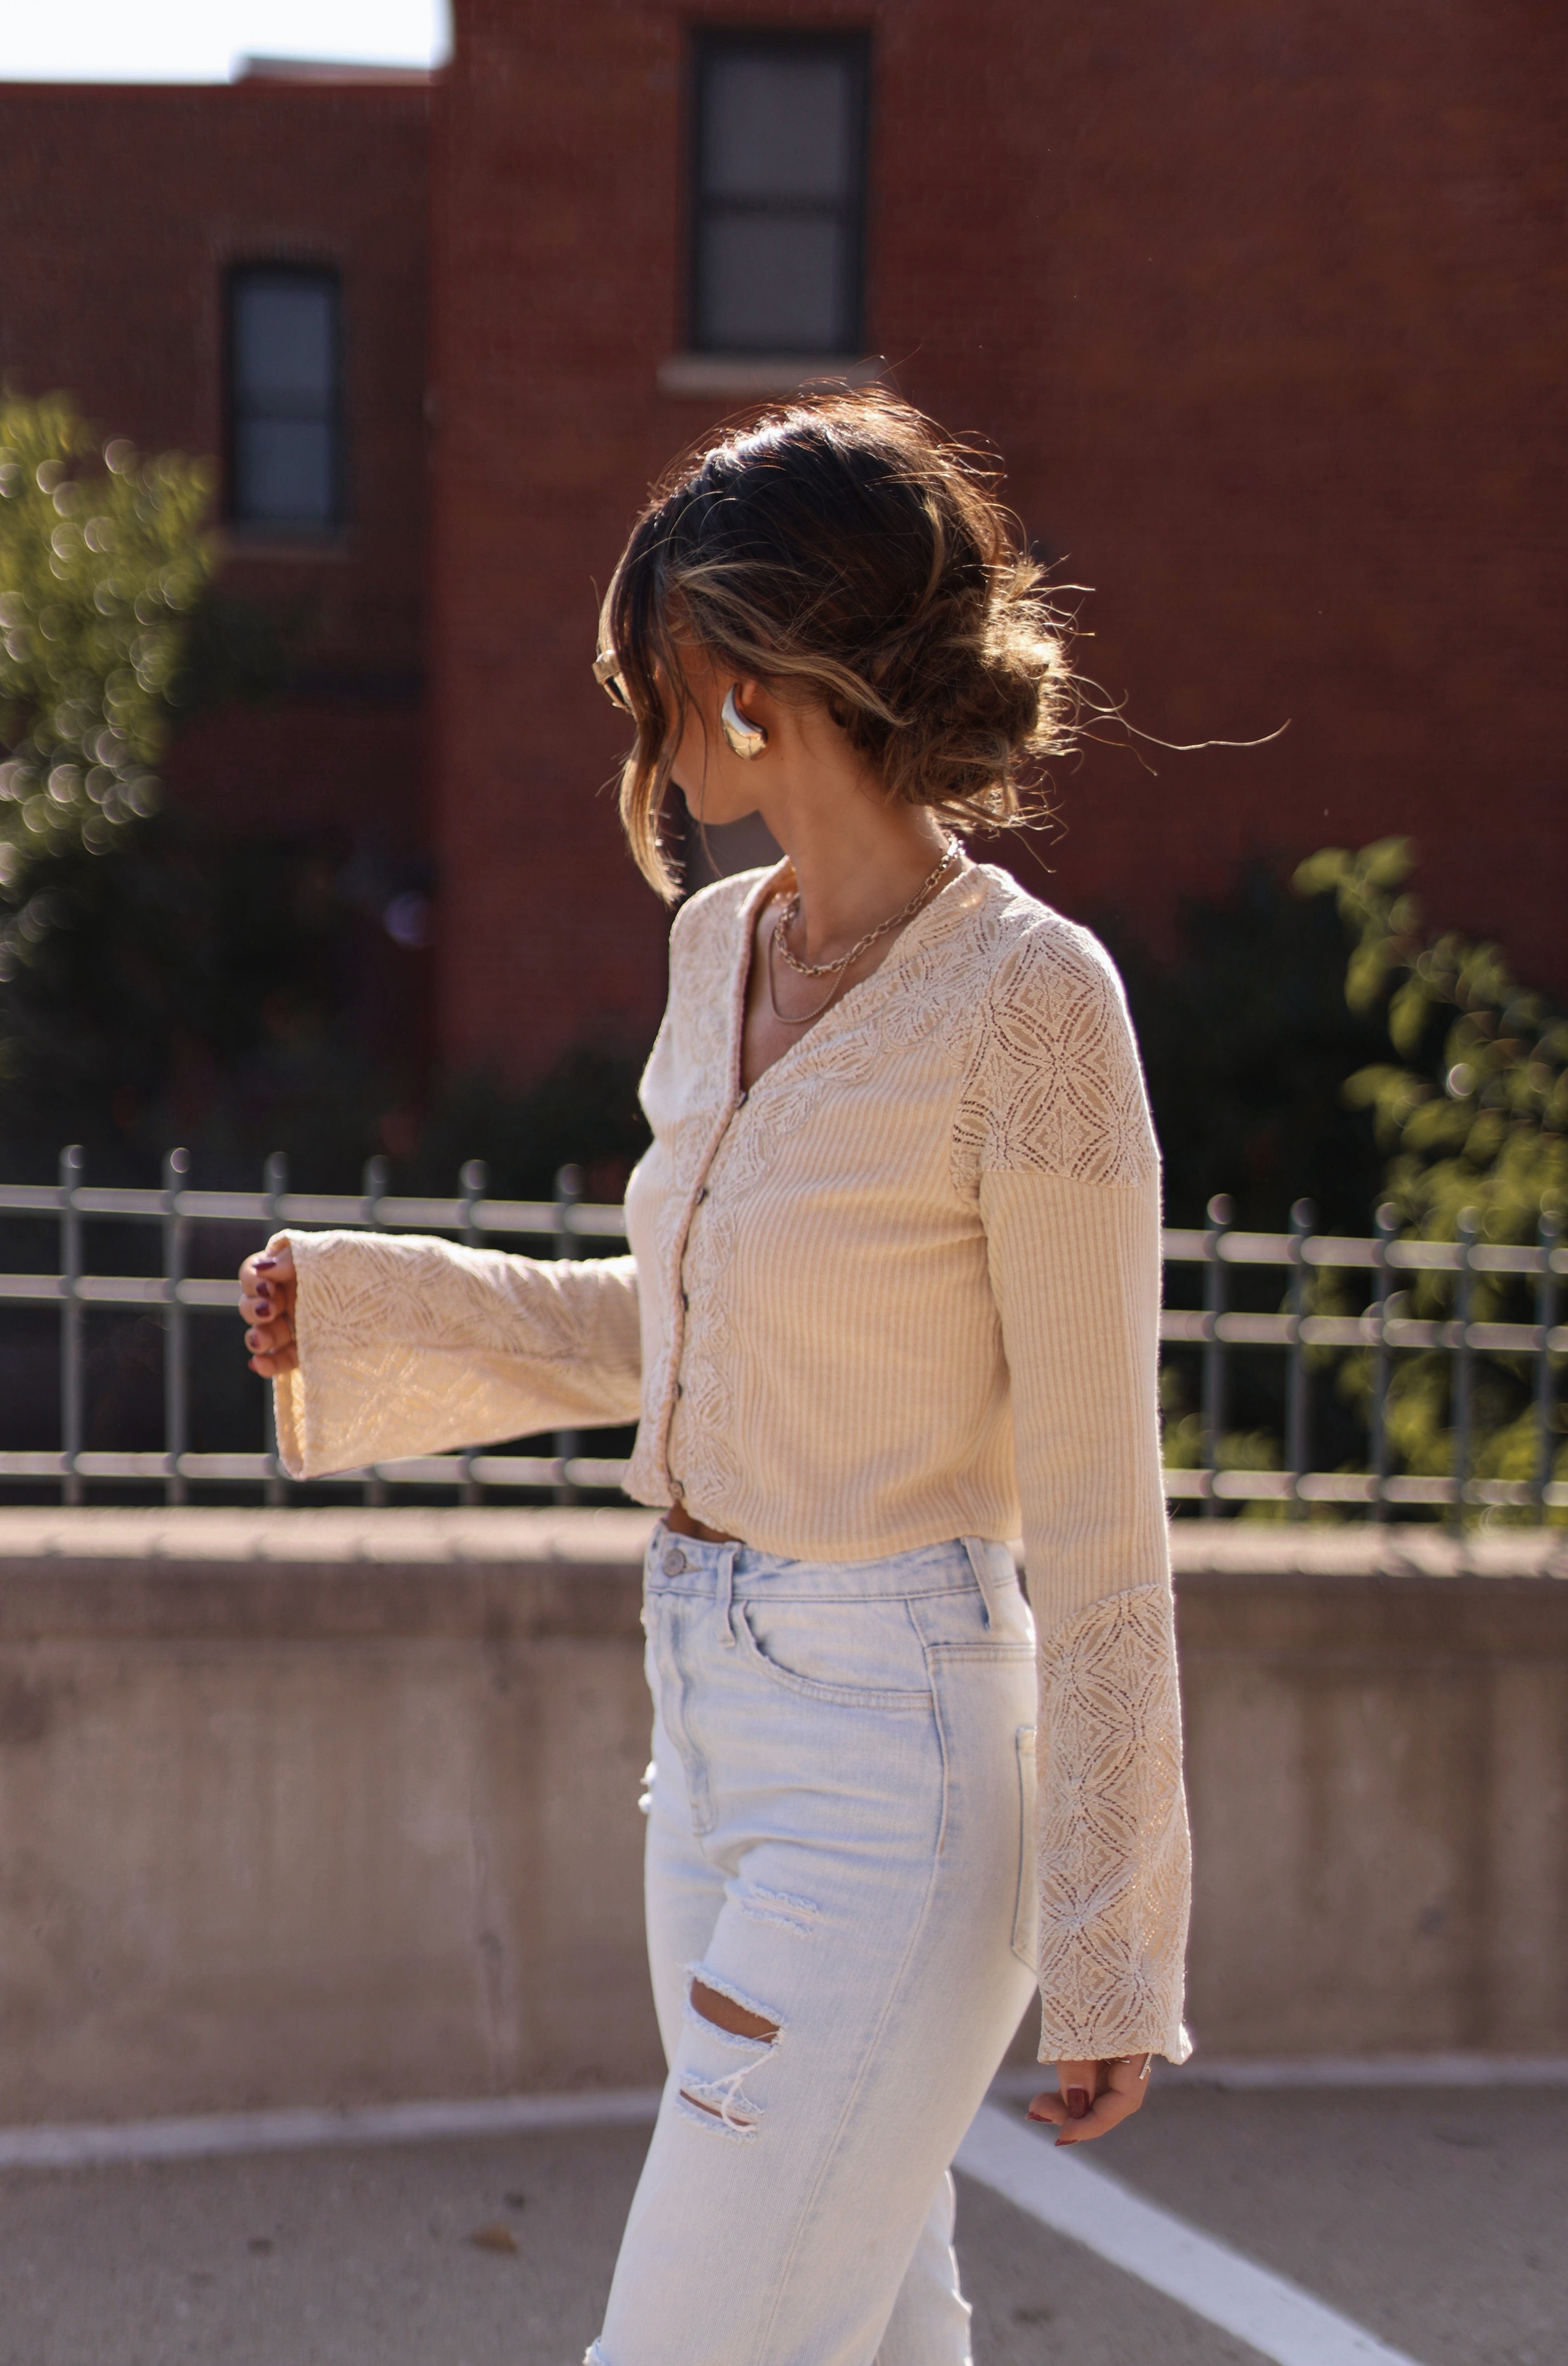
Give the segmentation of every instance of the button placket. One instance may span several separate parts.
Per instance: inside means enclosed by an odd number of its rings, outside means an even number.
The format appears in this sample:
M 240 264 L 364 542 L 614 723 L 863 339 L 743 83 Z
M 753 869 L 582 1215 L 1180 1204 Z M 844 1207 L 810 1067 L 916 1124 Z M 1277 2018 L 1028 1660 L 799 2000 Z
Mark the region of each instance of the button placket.
M 674 1281 L 670 1361 L 661 1414 L 660 1457 L 667 1483 L 675 1501 L 682 1500 L 684 1488 L 670 1466 L 670 1444 L 676 1407 L 683 1393 L 682 1372 L 690 1296 L 683 1284 L 683 1268 L 695 1211 L 710 1196 L 709 1176 L 737 1111 L 749 1100 L 749 1092 L 741 1091 L 728 1101 L 695 1171 L 674 1255 Z

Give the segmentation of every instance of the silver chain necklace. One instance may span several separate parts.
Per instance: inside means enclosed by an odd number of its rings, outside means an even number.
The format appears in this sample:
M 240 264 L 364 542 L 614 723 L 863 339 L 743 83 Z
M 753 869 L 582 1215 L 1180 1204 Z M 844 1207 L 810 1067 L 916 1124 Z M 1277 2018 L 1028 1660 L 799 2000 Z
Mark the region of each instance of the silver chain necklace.
M 813 963 L 801 961 L 790 950 L 785 933 L 800 914 L 800 897 L 798 888 L 781 910 L 768 939 L 767 981 L 770 1003 L 774 1019 L 786 1025 L 803 1025 L 821 1016 L 835 999 L 848 968 L 871 945 L 912 917 L 962 852 L 958 840 L 950 837 L 941 860 L 903 908 L 866 933 L 841 956 L 831 962 Z M 795 974 L 807 978 L 831 976 L 834 982 L 826 998 L 809 1012 L 796 1016 L 779 1009 L 773 975 L 773 957 L 776 952 Z

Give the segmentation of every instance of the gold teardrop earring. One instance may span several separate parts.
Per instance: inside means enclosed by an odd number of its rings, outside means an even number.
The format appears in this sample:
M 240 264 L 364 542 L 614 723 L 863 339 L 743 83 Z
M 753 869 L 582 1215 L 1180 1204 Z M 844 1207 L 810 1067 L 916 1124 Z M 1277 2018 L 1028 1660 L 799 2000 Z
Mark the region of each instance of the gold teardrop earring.
M 760 756 L 767 747 L 769 735 L 763 727 L 750 723 L 741 715 L 737 703 L 738 683 L 731 683 L 721 704 L 720 722 L 722 733 L 728 747 L 737 757 L 749 761 Z

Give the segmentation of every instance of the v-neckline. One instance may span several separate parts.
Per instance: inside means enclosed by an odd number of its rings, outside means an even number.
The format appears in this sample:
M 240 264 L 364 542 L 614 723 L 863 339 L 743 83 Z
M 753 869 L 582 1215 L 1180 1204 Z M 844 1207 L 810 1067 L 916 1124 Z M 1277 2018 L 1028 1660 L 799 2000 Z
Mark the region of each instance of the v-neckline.
M 964 883 L 987 872 L 987 866 L 972 862 L 942 887 L 904 926 L 878 966 L 851 986 L 761 1070 L 749 1087 L 742 1080 L 746 1017 L 759 912 L 778 884 L 788 864 L 787 855 L 759 879 L 744 901 L 739 916 L 739 940 L 732 978 L 727 1069 L 727 1115 L 744 1103 L 870 987 L 899 968 L 910 944 L 925 921 Z

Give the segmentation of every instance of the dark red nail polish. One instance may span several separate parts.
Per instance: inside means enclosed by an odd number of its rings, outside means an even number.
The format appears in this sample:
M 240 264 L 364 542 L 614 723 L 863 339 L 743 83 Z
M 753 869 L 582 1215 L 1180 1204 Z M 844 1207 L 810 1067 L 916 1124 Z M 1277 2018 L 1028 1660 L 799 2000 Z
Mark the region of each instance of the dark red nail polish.
M 1090 2100 L 1087 2090 L 1079 2087 L 1074 2087 L 1067 2090 L 1066 2100 L 1069 2119 L 1077 2121 L 1087 2117 L 1090 2107 Z

